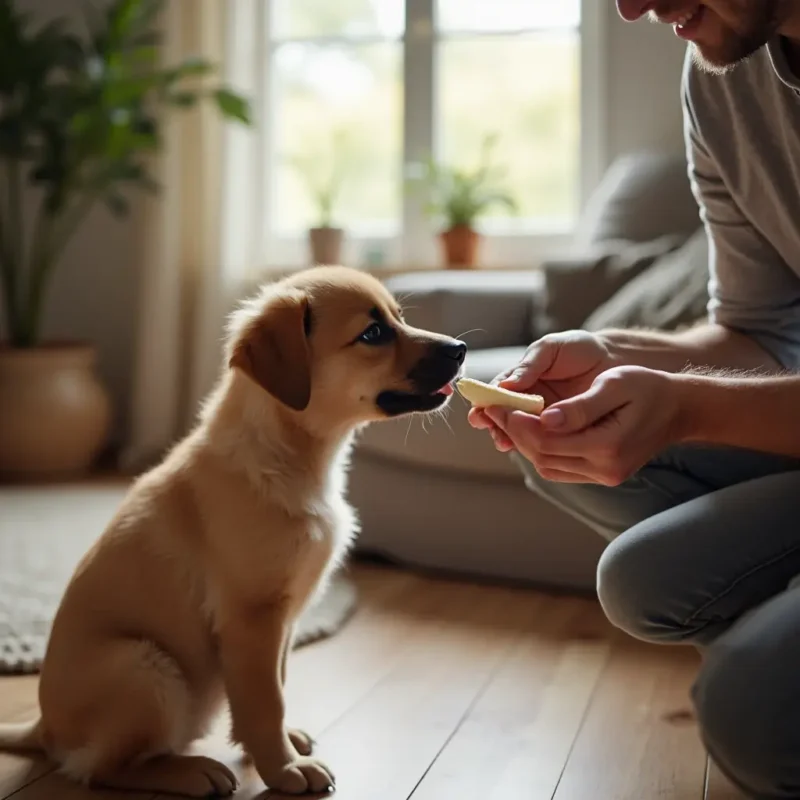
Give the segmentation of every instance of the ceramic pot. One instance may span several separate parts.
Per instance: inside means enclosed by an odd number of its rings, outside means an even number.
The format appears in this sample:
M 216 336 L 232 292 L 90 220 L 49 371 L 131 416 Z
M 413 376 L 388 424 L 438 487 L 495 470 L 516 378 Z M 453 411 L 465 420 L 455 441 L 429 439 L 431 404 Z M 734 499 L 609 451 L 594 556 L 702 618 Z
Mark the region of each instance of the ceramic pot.
M 16 348 L 0 345 L 0 478 L 7 480 L 29 480 L 78 477 L 89 470 L 106 443 L 111 421 L 111 405 L 107 392 L 95 373 L 96 350 L 88 344 L 54 344 L 30 348 Z
M 460 269 L 469 268 L 475 268 L 480 240 L 480 234 L 468 225 L 457 225 L 439 234 L 442 245 L 445 263 L 448 267 Z
M 321 227 L 309 229 L 309 241 L 313 265 L 337 265 L 341 263 L 342 248 L 344 233 L 343 229 L 331 227 Z

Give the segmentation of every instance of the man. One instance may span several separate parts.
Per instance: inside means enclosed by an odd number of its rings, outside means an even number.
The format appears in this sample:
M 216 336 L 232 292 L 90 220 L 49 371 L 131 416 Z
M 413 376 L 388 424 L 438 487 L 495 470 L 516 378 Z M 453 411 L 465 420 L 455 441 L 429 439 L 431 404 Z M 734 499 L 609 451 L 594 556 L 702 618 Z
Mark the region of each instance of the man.
M 634 636 L 654 642 L 692 644 L 702 649 L 703 663 L 692 693 L 704 740 L 721 769 L 751 797 L 800 799 L 800 0 L 616 0 L 622 17 L 630 22 L 646 16 L 670 25 L 690 45 L 681 86 L 690 176 L 711 244 L 709 320 L 705 325 L 674 335 L 638 331 L 570 332 L 548 336 L 530 346 L 522 363 L 495 379 L 507 388 L 544 394 L 549 407 L 539 418 L 500 409 L 470 412 L 473 426 L 490 430 L 498 450 L 513 452 L 525 471 L 528 485 L 611 540 L 598 567 L 598 595 L 610 620 Z

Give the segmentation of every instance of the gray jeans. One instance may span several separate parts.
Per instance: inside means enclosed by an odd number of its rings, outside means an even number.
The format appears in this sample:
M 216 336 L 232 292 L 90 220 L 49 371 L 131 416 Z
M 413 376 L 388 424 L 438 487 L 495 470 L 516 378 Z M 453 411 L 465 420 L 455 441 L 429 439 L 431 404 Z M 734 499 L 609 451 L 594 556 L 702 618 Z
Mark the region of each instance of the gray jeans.
M 698 447 L 670 450 L 621 487 L 557 484 L 543 480 L 529 463 L 517 457 L 529 488 L 595 529 L 610 542 L 599 563 L 597 581 L 599 600 L 611 622 L 635 637 L 652 642 L 695 644 L 703 653 L 703 663 L 691 693 L 706 746 L 721 769 L 752 798 L 800 798 L 800 462 L 746 451 Z

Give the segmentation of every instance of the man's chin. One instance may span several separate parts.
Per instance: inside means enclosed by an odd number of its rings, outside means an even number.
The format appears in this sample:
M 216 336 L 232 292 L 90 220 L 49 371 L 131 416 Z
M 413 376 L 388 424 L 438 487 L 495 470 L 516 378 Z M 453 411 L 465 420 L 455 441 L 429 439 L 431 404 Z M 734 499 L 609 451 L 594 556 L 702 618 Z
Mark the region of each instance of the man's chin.
M 702 41 L 691 42 L 691 51 L 695 64 L 701 69 L 709 73 L 721 75 L 728 74 L 739 65 L 747 60 L 766 45 L 770 38 L 766 31 L 761 31 L 759 35 L 755 35 L 748 37 L 725 37 L 723 41 L 713 44 Z
M 730 73 L 739 65 L 748 59 L 759 47 L 742 54 L 721 53 L 716 49 L 692 42 L 691 47 L 692 58 L 696 66 L 707 73 L 715 75 L 725 75 Z

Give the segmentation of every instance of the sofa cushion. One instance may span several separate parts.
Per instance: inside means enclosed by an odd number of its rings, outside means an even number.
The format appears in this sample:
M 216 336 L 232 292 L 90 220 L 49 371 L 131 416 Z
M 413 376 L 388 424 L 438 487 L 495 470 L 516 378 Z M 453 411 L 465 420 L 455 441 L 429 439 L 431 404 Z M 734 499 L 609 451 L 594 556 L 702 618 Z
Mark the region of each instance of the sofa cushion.
M 587 246 L 601 241 L 618 240 L 646 242 L 668 234 L 677 234 L 685 239 L 692 234 L 700 222 L 699 209 L 691 189 L 685 156 L 644 152 L 623 156 L 612 164 L 588 203 L 579 227 L 577 244 Z
M 604 328 L 643 327 L 665 330 L 673 330 L 692 325 L 706 317 L 707 312 L 709 272 L 708 268 L 709 252 L 708 239 L 704 229 L 700 228 L 684 245 L 677 250 L 664 256 L 630 282 L 589 316 L 583 327 L 593 332 Z
M 427 419 L 415 417 L 377 423 L 367 427 L 359 437 L 357 445 L 359 449 L 372 455 L 407 464 L 490 478 L 521 480 L 519 470 L 507 456 L 497 452 L 488 433 L 473 429 L 467 421 L 468 403 L 458 395 L 453 397 L 444 419 L 437 416 Z M 488 381 L 504 370 L 515 365 L 525 353 L 525 347 L 514 347 L 469 351 L 464 370 L 469 377 Z
M 477 349 L 527 345 L 534 312 L 538 305 L 537 299 L 543 290 L 544 278 L 538 269 L 477 271 L 445 270 L 409 272 L 387 278 L 384 283 L 405 308 L 405 316 L 409 323 L 417 327 L 464 339 L 472 349 Z
M 638 243 L 616 240 L 595 244 L 574 257 L 562 257 L 543 264 L 544 290 L 539 296 L 541 300 L 540 317 L 530 330 L 532 340 L 544 332 L 573 329 L 581 326 L 588 316 L 617 293 L 622 287 L 652 266 L 658 259 L 675 250 L 685 242 L 685 236 L 667 235 L 651 241 Z

